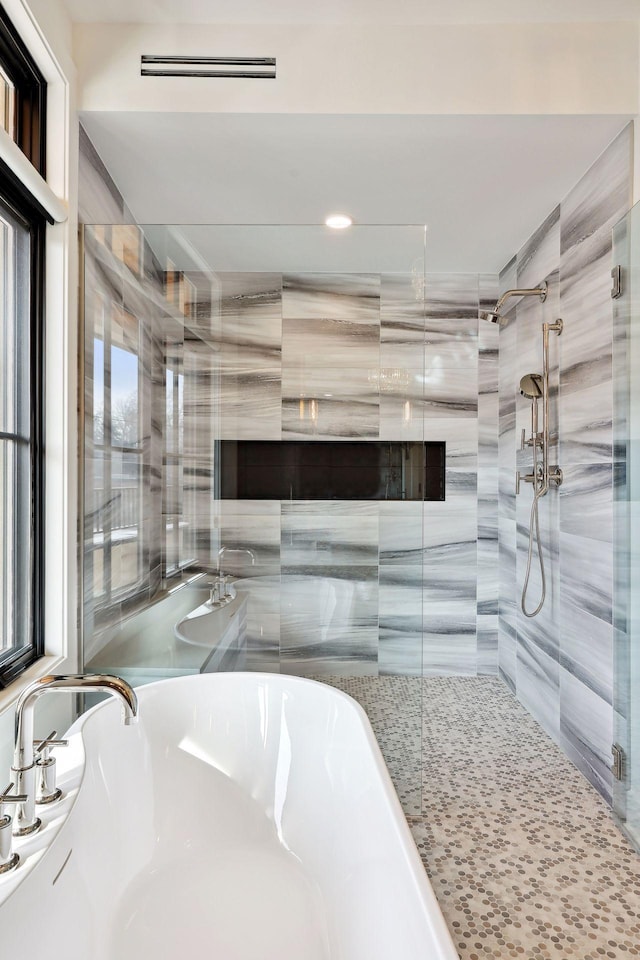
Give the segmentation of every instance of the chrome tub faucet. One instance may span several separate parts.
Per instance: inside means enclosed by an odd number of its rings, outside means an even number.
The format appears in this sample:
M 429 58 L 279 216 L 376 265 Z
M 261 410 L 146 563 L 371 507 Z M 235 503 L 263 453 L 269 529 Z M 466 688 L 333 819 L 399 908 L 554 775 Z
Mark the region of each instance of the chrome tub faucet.
M 16 796 L 10 796 L 6 790 L 0 802 L 16 804 L 16 812 L 13 825 L 13 835 L 19 837 L 33 833 L 39 829 L 41 822 L 35 811 L 36 802 L 45 803 L 53 801 L 60 796 L 53 781 L 54 770 L 48 751 L 52 746 L 63 745 L 64 741 L 54 741 L 55 732 L 40 743 L 33 741 L 34 711 L 36 702 L 42 695 L 51 691 L 64 691 L 74 693 L 96 692 L 109 694 L 121 700 L 124 710 L 124 723 L 128 725 L 137 720 L 138 710 L 137 697 L 130 685 L 117 676 L 96 674 L 92 675 L 49 675 L 36 680 L 25 689 L 18 699 L 16 707 L 14 761 L 11 772 L 16 785 Z M 39 783 L 35 782 L 39 773 Z

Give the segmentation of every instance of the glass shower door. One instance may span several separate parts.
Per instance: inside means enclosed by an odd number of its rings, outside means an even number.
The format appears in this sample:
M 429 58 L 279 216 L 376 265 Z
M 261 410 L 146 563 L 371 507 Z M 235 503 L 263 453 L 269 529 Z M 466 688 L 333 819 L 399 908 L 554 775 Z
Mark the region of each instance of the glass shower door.
M 620 824 L 635 846 L 640 849 L 640 655 L 640 205 L 637 204 L 613 230 L 614 280 L 618 266 L 620 270 L 620 296 L 614 300 L 614 337 L 613 350 L 615 471 L 614 478 L 615 516 L 614 619 L 614 701 L 613 800 L 614 812 Z

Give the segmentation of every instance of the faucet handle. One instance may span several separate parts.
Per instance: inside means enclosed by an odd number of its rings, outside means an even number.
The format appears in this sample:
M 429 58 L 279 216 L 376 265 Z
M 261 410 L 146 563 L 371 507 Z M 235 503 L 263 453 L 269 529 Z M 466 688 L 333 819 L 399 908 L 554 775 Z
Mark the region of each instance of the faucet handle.
M 20 861 L 19 855 L 13 852 L 12 845 L 12 817 L 3 811 L 2 806 L 27 801 L 27 795 L 19 795 L 10 793 L 14 786 L 14 783 L 9 783 L 0 796 L 0 874 L 3 874 L 17 867 Z
M 0 795 L 0 806 L 4 804 L 9 804 L 23 802 L 27 800 L 27 795 L 11 794 L 10 791 L 14 788 L 14 783 L 11 781 Z
M 41 741 L 33 741 L 33 745 L 37 763 L 44 763 L 50 759 L 49 751 L 53 748 L 59 746 L 67 746 L 69 741 L 65 739 L 55 739 L 57 735 L 57 731 L 53 730 L 48 736 Z
M 38 804 L 46 804 L 58 800 L 62 795 L 62 791 L 56 787 L 56 759 L 50 756 L 50 751 L 54 746 L 68 746 L 68 740 L 55 739 L 57 731 L 53 730 L 44 740 L 38 742 L 34 741 L 34 748 L 36 764 L 38 770 L 35 801 Z

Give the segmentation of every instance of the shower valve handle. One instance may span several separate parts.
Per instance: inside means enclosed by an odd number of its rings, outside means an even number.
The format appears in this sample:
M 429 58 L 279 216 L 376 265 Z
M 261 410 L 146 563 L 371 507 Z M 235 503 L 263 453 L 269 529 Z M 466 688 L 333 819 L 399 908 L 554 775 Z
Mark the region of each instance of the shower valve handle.
M 526 438 L 526 428 L 522 428 L 520 449 L 524 451 L 526 447 L 534 446 L 534 441 L 540 449 L 543 444 L 544 437 L 542 433 L 537 433 L 529 438 Z
M 516 475 L 515 492 L 517 496 L 520 492 L 520 486 L 521 482 L 534 483 L 537 479 L 535 474 L 528 474 L 522 475 L 520 471 L 516 471 Z

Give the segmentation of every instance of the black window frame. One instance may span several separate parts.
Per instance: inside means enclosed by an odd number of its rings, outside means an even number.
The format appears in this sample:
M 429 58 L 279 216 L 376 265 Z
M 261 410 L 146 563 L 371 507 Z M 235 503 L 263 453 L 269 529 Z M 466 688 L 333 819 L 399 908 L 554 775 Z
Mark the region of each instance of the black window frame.
M 44 653 L 45 513 L 45 257 L 46 225 L 53 220 L 23 183 L 4 162 L 0 161 L 0 196 L 3 202 L 28 231 L 30 255 L 29 270 L 29 328 L 30 338 L 29 361 L 30 393 L 29 423 L 30 477 L 30 525 L 31 567 L 29 571 L 31 600 L 27 628 L 27 643 L 9 649 L 0 655 L 0 689 L 5 688 Z M 45 177 L 46 141 L 46 81 L 6 13 L 0 4 L 0 65 L 15 87 L 15 123 L 14 139 L 40 175 Z M 14 437 L 8 433 L 3 435 L 8 442 L 15 442 Z
M 43 178 L 46 176 L 46 81 L 1 4 L 0 6 L 0 65 L 15 88 L 15 129 L 13 133 L 13 139 Z

